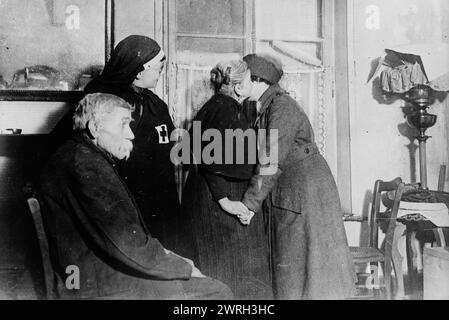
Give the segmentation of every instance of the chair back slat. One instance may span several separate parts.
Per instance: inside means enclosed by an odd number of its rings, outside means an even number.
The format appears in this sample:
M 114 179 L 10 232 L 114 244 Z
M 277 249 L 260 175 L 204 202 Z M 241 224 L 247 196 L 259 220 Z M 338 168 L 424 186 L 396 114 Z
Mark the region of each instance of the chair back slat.
M 54 274 L 50 258 L 50 254 L 49 249 L 48 242 L 43 222 L 40 206 L 38 200 L 34 197 L 29 197 L 27 201 L 34 223 L 37 237 L 39 244 L 42 259 L 44 275 L 45 287 L 47 299 L 55 299 L 56 297 L 53 290 L 54 278 Z
M 381 181 L 377 180 L 375 184 L 373 191 L 373 198 L 371 206 L 370 216 L 369 223 L 370 228 L 369 235 L 369 246 L 372 247 L 377 248 L 378 246 L 378 220 L 377 218 L 379 213 L 380 207 L 380 203 L 379 182 Z
M 438 191 L 443 192 L 445 187 L 446 169 L 446 165 L 441 165 L 440 168 L 439 174 L 438 187 Z
M 394 230 L 396 226 L 397 221 L 396 221 L 398 214 L 399 209 L 402 196 L 404 192 L 405 186 L 405 184 L 401 182 L 398 186 L 396 190 L 396 192 L 393 204 L 391 210 L 390 216 L 388 224 L 388 228 L 385 237 L 385 252 L 387 253 L 391 253 L 391 247 L 393 243 Z
M 398 177 L 391 181 L 384 181 L 378 180 L 379 182 L 379 192 L 390 191 L 395 191 L 398 187 L 401 182 L 402 184 L 402 179 Z

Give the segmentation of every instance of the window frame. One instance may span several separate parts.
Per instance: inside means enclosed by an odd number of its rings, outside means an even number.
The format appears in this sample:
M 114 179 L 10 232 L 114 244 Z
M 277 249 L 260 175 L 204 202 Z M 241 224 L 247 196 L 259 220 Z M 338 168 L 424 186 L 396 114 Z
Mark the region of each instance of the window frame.
M 168 106 L 173 105 L 175 98 L 175 94 L 169 88 L 176 88 L 176 43 L 177 37 L 228 39 L 233 39 L 242 40 L 244 44 L 244 53 L 245 55 L 252 52 L 255 42 L 255 35 L 253 34 L 254 26 L 254 0 L 243 0 L 244 4 L 244 30 L 242 35 L 230 34 L 217 34 L 197 33 L 177 32 L 176 0 L 164 0 L 167 22 L 164 26 L 164 33 L 165 39 L 164 44 L 167 48 L 166 53 L 167 57 L 166 80 L 168 87 L 164 95 L 168 102 Z
M 346 151 L 347 142 L 340 143 L 340 135 L 346 123 L 341 120 L 347 115 L 340 115 L 340 110 L 336 111 L 337 103 L 341 103 L 341 97 L 336 95 L 336 71 L 340 71 L 335 61 L 340 57 L 338 52 L 346 52 L 344 47 L 340 48 L 341 43 L 336 42 L 336 32 L 340 22 L 336 20 L 336 15 L 340 8 L 340 2 L 347 1 L 321 0 L 320 37 L 298 37 L 294 39 L 260 39 L 256 38 L 255 19 L 257 2 L 253 0 L 244 0 L 245 15 L 244 36 L 228 35 L 194 34 L 178 33 L 176 26 L 176 0 L 158 0 L 163 2 L 166 20 L 163 25 L 163 35 L 167 58 L 167 66 L 165 74 L 165 82 L 169 85 L 164 87 L 164 98 L 170 106 L 174 106 L 175 100 L 176 76 L 176 40 L 178 35 L 196 37 L 201 36 L 219 39 L 242 39 L 244 43 L 244 55 L 254 52 L 258 40 L 282 40 L 307 43 L 318 43 L 321 47 L 322 73 L 320 77 L 321 84 L 318 88 L 319 92 L 320 103 L 317 109 L 320 124 L 316 134 L 320 134 L 320 140 L 321 148 L 340 189 L 348 187 L 348 173 L 347 160 L 349 156 L 340 150 Z M 350 184 L 349 190 L 341 192 L 342 205 L 344 209 L 350 208 L 351 198 Z

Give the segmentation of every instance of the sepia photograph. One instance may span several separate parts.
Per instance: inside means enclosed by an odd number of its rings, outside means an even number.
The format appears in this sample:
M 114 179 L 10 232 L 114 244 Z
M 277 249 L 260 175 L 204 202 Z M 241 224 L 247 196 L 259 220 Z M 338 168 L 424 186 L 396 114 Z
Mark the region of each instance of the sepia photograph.
M 449 1 L 443 0 L 0 0 L 0 301 L 49 300 L 156 300 L 169 319 L 239 316 L 251 318 L 280 317 L 285 301 L 334 301 L 449 300 L 449 143 Z

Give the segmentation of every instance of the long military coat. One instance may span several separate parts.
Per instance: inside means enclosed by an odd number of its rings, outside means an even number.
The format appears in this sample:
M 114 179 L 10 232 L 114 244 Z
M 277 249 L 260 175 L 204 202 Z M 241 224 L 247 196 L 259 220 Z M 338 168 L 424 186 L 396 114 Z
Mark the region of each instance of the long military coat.
M 259 164 L 242 201 L 252 211 L 257 212 L 265 200 L 265 213 L 269 215 L 271 233 L 270 239 L 275 296 L 279 299 L 338 299 L 350 296 L 353 292 L 355 276 L 342 219 L 342 214 L 337 187 L 328 165 L 314 142 L 314 134 L 310 123 L 302 108 L 277 84 L 269 87 L 259 100 L 260 108 L 256 124 L 257 129 L 266 129 L 266 133 L 259 131 L 259 147 L 267 146 L 267 151 L 259 149 Z

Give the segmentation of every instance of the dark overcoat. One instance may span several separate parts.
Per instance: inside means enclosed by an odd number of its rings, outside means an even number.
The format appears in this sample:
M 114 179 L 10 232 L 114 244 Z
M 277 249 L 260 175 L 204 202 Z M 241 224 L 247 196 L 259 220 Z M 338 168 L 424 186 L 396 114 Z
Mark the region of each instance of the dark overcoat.
M 325 160 L 319 152 L 314 140 L 312 127 L 302 108 L 277 84 L 269 87 L 259 100 L 260 108 L 256 124 L 259 129 L 267 129 L 266 135 L 259 130 L 260 146 L 267 145 L 268 156 L 264 158 L 265 150 L 259 150 L 259 164 L 242 201 L 252 211 L 257 212 L 265 199 L 266 211 L 270 216 L 271 229 L 270 240 L 272 252 L 273 282 L 276 298 L 281 299 L 338 299 L 350 296 L 354 288 L 354 269 L 346 238 L 337 188 L 331 172 Z M 277 139 L 273 139 L 273 143 L 269 144 L 270 136 L 275 137 L 277 133 Z
M 220 283 L 208 278 L 190 278 L 192 269 L 189 263 L 174 254 L 166 252 L 158 240 L 152 237 L 145 226 L 140 212 L 126 185 L 116 172 L 114 160 L 106 153 L 94 145 L 86 135 L 79 133 L 69 140 L 52 156 L 40 175 L 40 182 L 38 194 L 42 209 L 44 223 L 48 239 L 53 267 L 60 280 L 56 289 L 61 298 L 106 298 L 110 297 L 160 299 L 176 298 L 181 299 L 198 296 L 213 297 L 217 292 L 230 291 Z M 79 268 L 80 286 L 77 290 L 69 290 L 65 285 L 67 266 L 75 266 Z M 217 298 L 224 297 L 218 294 Z

